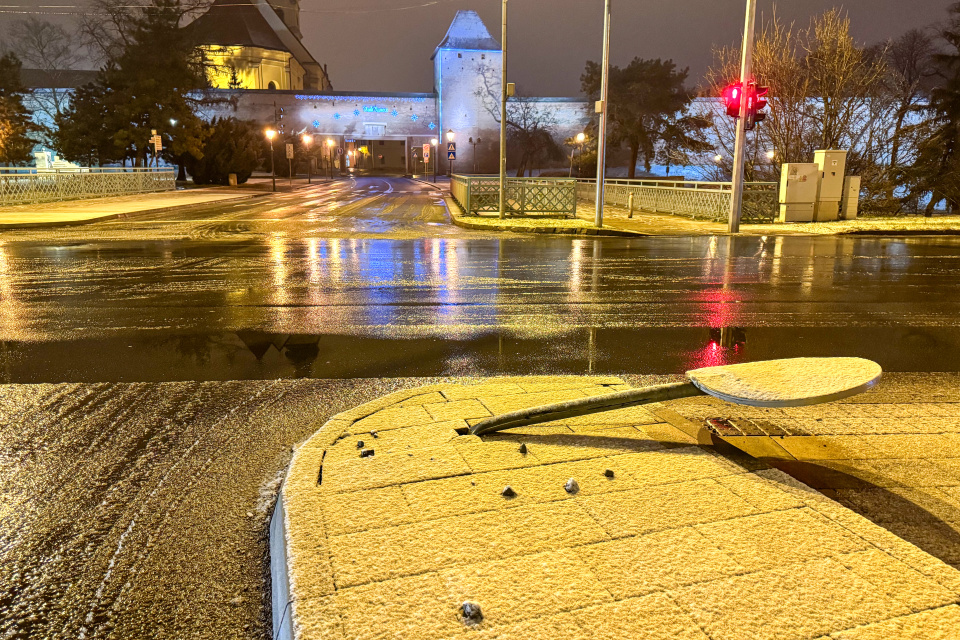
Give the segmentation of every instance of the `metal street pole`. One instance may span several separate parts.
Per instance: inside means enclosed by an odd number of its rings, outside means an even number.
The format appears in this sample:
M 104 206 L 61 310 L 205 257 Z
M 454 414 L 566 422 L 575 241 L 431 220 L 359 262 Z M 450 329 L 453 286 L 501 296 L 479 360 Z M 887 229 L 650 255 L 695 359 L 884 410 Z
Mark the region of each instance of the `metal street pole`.
M 271 164 L 272 186 L 272 191 L 276 192 L 276 177 L 274 155 L 274 149 L 272 136 L 270 140 L 271 156 Z
M 747 0 L 742 52 L 740 104 L 739 117 L 737 123 L 732 175 L 731 199 L 728 226 L 729 233 L 739 233 L 744 183 L 744 173 L 748 83 L 751 81 L 754 40 L 756 5 L 756 0 Z
M 611 0 L 605 0 L 605 9 L 603 43 L 602 71 L 600 105 L 600 115 L 598 135 L 598 159 L 595 206 L 596 211 L 595 224 L 599 229 L 603 224 L 603 216 L 605 181 L 605 159 L 608 104 L 609 72 L 609 49 L 611 10 Z
M 508 0 L 503 0 L 502 5 L 502 69 L 500 125 L 500 148 L 499 189 L 499 219 L 505 218 L 506 202 L 506 152 L 507 132 L 506 128 L 507 106 L 507 8 Z

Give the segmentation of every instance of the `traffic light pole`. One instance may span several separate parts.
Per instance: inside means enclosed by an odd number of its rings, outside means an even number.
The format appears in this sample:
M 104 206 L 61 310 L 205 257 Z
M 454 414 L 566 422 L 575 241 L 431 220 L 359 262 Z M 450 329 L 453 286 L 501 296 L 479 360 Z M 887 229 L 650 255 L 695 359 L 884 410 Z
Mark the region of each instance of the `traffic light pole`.
M 507 13 L 508 0 L 503 0 L 502 5 L 502 67 L 501 90 L 500 129 L 499 206 L 499 218 L 504 220 L 506 208 L 506 157 L 507 131 L 506 127 L 507 109 Z
M 737 121 L 735 147 L 733 163 L 731 196 L 728 229 L 729 233 L 739 233 L 740 222 L 743 198 L 744 179 L 745 146 L 748 111 L 748 86 L 751 81 L 754 41 L 756 6 L 756 0 L 747 0 L 741 67 L 741 84 L 739 117 Z

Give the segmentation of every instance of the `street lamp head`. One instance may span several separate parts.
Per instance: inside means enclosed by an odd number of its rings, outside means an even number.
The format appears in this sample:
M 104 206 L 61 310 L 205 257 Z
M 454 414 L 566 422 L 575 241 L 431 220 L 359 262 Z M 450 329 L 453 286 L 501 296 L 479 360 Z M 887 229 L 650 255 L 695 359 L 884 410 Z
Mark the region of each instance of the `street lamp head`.
M 302 136 L 302 140 L 304 144 L 304 145 L 308 146 L 312 143 L 313 139 L 311 135 L 309 134 L 305 134 Z
M 775 157 L 775 152 L 774 150 L 771 150 L 767 151 L 766 155 L 769 160 L 773 161 Z
M 326 141 L 326 144 L 327 146 L 332 148 L 334 145 L 335 144 L 333 140 L 328 138 Z
M 580 132 L 581 133 L 578 133 L 576 137 L 576 141 L 579 143 L 583 143 L 584 142 L 586 137 L 584 133 Z
M 172 126 L 176 126 L 177 122 L 177 120 L 172 118 L 169 121 Z
M 431 145 L 436 146 L 437 146 L 438 142 L 439 142 L 437 138 L 432 138 L 431 141 Z
M 453 142 L 455 138 L 455 134 L 453 130 L 451 129 L 452 130 L 448 130 L 446 134 L 446 138 L 448 142 Z
M 714 159 L 715 163 L 719 164 L 722 162 L 723 158 L 720 154 L 718 154 L 714 156 Z
M 269 129 L 269 128 L 265 130 L 265 135 L 267 139 L 272 141 L 273 139 L 277 134 L 277 132 L 273 129 Z

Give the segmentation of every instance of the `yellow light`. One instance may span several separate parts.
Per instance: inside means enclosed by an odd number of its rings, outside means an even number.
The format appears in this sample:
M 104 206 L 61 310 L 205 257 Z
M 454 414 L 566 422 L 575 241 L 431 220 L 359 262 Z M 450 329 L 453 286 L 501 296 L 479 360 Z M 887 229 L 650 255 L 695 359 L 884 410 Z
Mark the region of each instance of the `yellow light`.
M 326 145 L 329 147 L 333 147 L 335 143 L 334 142 L 333 140 L 328 138 L 326 141 Z
M 455 134 L 453 130 L 451 129 L 446 133 L 446 137 L 447 141 L 452 142 L 453 142 L 455 138 Z
M 437 138 L 432 138 L 431 140 L 431 144 L 435 147 L 438 143 L 439 142 Z
M 581 132 L 577 134 L 576 139 L 578 143 L 583 143 L 585 140 L 585 134 Z
M 303 143 L 308 146 L 312 143 L 313 139 L 311 135 L 309 134 L 303 134 L 302 139 Z
M 265 134 L 268 140 L 273 140 L 273 139 L 277 134 L 276 130 L 270 129 L 269 128 L 265 130 Z

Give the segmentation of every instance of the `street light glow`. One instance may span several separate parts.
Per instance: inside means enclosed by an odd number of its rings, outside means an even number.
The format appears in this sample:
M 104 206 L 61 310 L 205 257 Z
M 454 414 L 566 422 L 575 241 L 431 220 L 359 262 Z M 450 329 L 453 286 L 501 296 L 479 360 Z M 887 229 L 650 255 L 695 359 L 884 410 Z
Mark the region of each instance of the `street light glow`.
M 302 139 L 303 143 L 308 146 L 312 143 L 313 139 L 311 135 L 309 134 L 303 134 Z
M 448 142 L 453 142 L 455 138 L 455 134 L 453 130 L 451 128 L 446 134 L 446 138 Z
M 265 130 L 265 135 L 267 139 L 272 141 L 277 134 L 276 130 L 270 129 L 269 128 Z
M 585 140 L 586 135 L 582 132 L 577 134 L 576 139 L 577 143 L 583 143 Z
M 329 138 L 326 140 L 326 144 L 327 146 L 332 148 L 334 145 L 335 144 L 333 140 Z
M 431 141 L 431 145 L 436 146 L 437 146 L 438 142 L 439 142 L 437 138 L 432 138 Z
M 718 154 L 714 156 L 714 161 L 718 164 L 722 162 L 723 158 L 720 154 Z
M 775 152 L 774 150 L 770 150 L 766 152 L 766 154 L 767 158 L 772 161 L 775 157 Z

